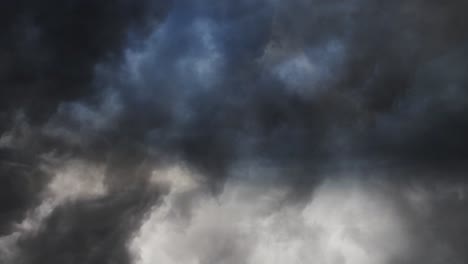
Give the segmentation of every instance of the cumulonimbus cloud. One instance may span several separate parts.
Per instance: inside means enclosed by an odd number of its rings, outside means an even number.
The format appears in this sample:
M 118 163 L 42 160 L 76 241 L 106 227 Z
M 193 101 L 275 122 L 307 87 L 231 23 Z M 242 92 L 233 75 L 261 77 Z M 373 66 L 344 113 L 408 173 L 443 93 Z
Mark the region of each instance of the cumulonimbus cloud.
M 264 0 L 221 1 L 201 0 L 146 1 L 112 0 L 20 1 L 0 3 L 0 263 L 170 263 L 193 264 L 216 263 L 467 263 L 466 173 L 468 120 L 466 26 L 463 1 L 439 2 L 418 1 Z

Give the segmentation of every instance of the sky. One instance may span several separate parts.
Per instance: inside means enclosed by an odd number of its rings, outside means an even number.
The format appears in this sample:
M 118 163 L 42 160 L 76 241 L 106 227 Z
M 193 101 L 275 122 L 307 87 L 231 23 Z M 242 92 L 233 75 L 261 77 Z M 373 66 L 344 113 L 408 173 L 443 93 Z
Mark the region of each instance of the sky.
M 468 177 L 468 34 L 465 1 L 399 0 L 100 0 L 19 0 L 0 2 L 0 262 L 7 264 L 157 264 L 357 264 L 468 263 Z

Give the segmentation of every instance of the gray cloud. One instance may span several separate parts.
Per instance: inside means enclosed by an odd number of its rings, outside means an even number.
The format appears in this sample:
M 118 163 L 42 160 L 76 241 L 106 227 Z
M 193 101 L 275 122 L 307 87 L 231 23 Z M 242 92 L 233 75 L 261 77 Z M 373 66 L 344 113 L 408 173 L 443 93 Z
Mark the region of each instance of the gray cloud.
M 466 181 L 462 173 L 466 172 L 468 119 L 467 102 L 465 8 L 463 2 L 399 1 L 248 0 L 244 1 L 118 1 L 46 1 L 40 4 L 28 1 L 0 4 L 0 57 L 3 61 L 0 70 L 0 170 L 0 260 L 7 263 L 276 263 L 464 263 L 468 258 L 464 252 L 466 223 Z

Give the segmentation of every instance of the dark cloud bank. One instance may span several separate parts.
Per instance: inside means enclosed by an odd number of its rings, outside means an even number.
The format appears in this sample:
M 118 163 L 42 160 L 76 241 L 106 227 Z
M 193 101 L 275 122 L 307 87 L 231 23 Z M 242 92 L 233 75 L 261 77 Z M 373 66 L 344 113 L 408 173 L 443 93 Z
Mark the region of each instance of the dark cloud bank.
M 468 4 L 462 1 L 407 1 L 243 0 L 239 1 L 59 0 L 34 1 L 22 0 L 0 2 L 0 263 L 36 263 L 182 263 L 337 263 L 467 263 L 468 210 L 466 169 L 468 157 L 468 20 L 465 14 Z

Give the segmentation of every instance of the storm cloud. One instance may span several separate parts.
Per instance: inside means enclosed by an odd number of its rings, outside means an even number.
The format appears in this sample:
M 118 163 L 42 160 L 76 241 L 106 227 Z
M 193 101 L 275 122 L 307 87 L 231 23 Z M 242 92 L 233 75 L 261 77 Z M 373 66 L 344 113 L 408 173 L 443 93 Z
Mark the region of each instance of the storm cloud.
M 468 5 L 462 1 L 407 1 L 243 0 L 239 1 L 183 0 L 27 1 L 0 3 L 0 261 L 4 263 L 120 263 L 124 264 L 175 263 L 365 263 L 467 263 L 468 257 L 464 250 L 468 229 L 466 164 L 468 157 L 468 55 L 465 10 Z

